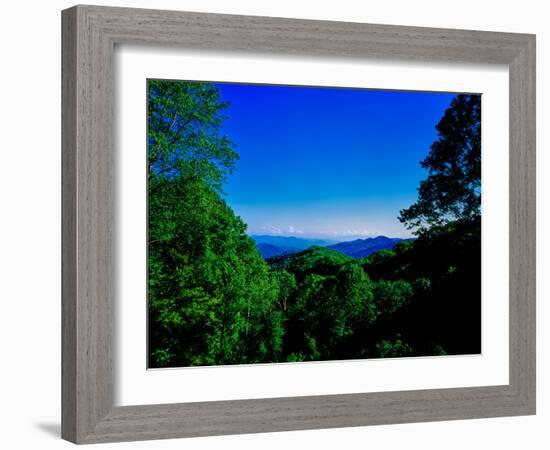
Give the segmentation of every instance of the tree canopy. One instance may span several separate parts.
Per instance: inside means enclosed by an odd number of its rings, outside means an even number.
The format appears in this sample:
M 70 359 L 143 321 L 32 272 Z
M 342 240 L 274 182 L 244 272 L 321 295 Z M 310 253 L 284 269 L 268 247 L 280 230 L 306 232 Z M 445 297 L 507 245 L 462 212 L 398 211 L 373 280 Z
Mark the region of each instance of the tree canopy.
M 192 177 L 200 179 L 216 190 L 220 190 L 226 176 L 232 172 L 238 155 L 234 150 L 234 145 L 227 136 L 220 133 L 220 126 L 226 118 L 223 113 L 228 104 L 222 101 L 219 91 L 211 83 L 184 82 L 165 80 L 149 80 L 147 97 L 148 113 L 148 127 L 147 136 L 148 142 L 147 165 L 149 177 L 170 177 L 181 176 L 187 178 Z
M 155 80 L 149 82 L 148 101 L 149 114 L 148 143 L 148 294 L 149 316 L 149 364 L 153 367 L 247 363 L 273 359 L 280 348 L 281 333 L 276 308 L 276 285 L 254 243 L 246 234 L 246 225 L 227 205 L 219 193 L 225 176 L 232 170 L 237 156 L 229 139 L 219 132 L 225 106 L 213 85 L 203 83 L 186 83 Z
M 418 190 L 418 200 L 408 208 L 401 210 L 399 218 L 409 229 L 414 229 L 418 235 L 435 226 L 441 226 L 456 220 L 468 220 L 480 215 L 481 191 L 481 97 L 477 95 L 457 95 L 453 100 L 436 127 L 438 138 L 431 146 L 429 154 L 420 164 L 428 171 L 428 177 L 420 183 Z

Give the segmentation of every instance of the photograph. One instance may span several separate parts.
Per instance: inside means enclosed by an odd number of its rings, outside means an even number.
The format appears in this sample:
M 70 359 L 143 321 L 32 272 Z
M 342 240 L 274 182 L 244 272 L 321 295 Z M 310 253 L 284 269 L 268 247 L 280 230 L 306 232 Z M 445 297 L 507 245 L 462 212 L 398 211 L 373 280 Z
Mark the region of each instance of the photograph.
M 349 87 L 278 85 L 193 80 L 148 79 L 145 88 L 147 107 L 147 357 L 149 369 L 184 367 L 287 363 L 481 354 L 482 267 L 481 262 L 481 94 L 471 93 L 405 91 Z

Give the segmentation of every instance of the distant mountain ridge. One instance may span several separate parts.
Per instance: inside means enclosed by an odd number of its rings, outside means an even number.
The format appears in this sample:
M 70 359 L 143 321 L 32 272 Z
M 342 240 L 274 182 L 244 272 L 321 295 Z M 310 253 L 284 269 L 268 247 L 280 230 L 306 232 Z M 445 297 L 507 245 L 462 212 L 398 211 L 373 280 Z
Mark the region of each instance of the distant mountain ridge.
M 262 243 L 294 249 L 304 250 L 314 245 L 321 246 L 327 246 L 338 241 L 330 241 L 330 240 L 302 238 L 291 236 L 256 235 L 249 236 L 258 243 Z
M 334 250 L 354 258 L 363 258 L 383 249 L 392 249 L 396 244 L 405 239 L 397 238 L 391 238 L 384 236 L 379 236 L 371 238 L 359 239 L 335 243 L 328 240 L 300 238 L 292 236 L 252 235 L 250 237 L 255 241 L 262 256 L 265 259 L 297 253 L 308 249 L 313 246 L 324 247 Z
M 329 245 L 328 248 L 334 249 L 354 258 L 363 258 L 382 250 L 391 249 L 398 243 L 404 240 L 409 240 L 411 239 L 391 238 L 384 236 L 378 236 L 372 238 L 358 239 L 351 241 L 341 242 L 333 245 Z
M 307 249 L 313 246 L 327 246 L 334 243 L 328 240 L 300 238 L 292 236 L 253 235 L 249 236 L 256 242 L 261 254 L 264 259 L 287 254 L 296 253 Z
M 288 254 L 295 253 L 302 250 L 291 249 L 293 248 L 280 247 L 272 244 L 266 243 L 256 243 L 261 255 L 264 259 L 268 259 L 277 256 L 282 256 Z

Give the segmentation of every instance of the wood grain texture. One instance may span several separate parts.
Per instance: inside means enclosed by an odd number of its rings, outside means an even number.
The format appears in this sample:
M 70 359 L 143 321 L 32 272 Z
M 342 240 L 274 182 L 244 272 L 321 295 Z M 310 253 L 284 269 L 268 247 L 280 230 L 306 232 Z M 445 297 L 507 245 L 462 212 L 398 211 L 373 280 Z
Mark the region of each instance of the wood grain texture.
M 68 288 L 62 292 L 63 316 L 63 402 L 72 405 L 62 415 L 62 437 L 78 442 L 92 433 L 97 423 L 111 411 L 113 402 L 112 344 L 112 233 L 112 104 L 112 44 L 106 35 L 94 26 L 84 8 L 74 8 L 65 13 L 63 19 L 63 63 L 63 78 L 68 95 L 63 98 L 63 135 L 63 161 L 63 214 L 69 226 L 63 232 L 63 279 Z
M 510 300 L 510 384 L 518 390 L 518 394 L 535 412 L 536 374 L 536 352 L 535 339 L 536 333 L 535 296 L 536 258 L 536 160 L 536 118 L 535 41 L 533 38 L 520 52 L 509 65 L 510 79 L 510 183 L 509 188 L 510 206 L 510 236 L 509 240 L 510 250 L 509 282 Z
M 62 344 L 63 350 L 62 437 L 73 442 L 87 443 L 261 432 L 531 414 L 535 413 L 535 39 L 533 35 L 318 21 L 86 6 L 77 6 L 63 12 L 62 78 L 63 86 L 62 189 L 63 219 Z M 192 49 L 347 58 L 376 58 L 453 63 L 507 64 L 510 75 L 510 384 L 502 386 L 318 396 L 159 405 L 113 407 L 112 345 L 114 300 L 113 225 L 113 162 L 115 154 L 113 131 L 113 54 L 115 44 L 122 43 L 183 47 Z
M 76 10 L 72 9 L 63 14 L 62 19 L 62 170 L 62 436 L 72 441 L 76 441 L 76 357 L 77 353 L 76 316 L 77 301 L 76 280 L 76 213 L 77 209 L 76 194 L 76 106 L 77 99 L 76 90 L 76 64 L 77 58 L 75 33 L 76 17 Z

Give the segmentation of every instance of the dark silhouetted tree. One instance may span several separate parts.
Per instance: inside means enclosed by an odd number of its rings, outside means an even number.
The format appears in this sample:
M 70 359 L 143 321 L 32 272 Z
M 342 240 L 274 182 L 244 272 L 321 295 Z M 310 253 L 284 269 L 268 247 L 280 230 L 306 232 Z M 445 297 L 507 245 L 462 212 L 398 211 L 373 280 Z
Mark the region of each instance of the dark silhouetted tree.
M 421 163 L 422 167 L 428 170 L 428 177 L 420 183 L 418 190 L 418 200 L 408 208 L 401 210 L 399 218 L 410 229 L 414 229 L 417 234 L 421 234 L 434 226 L 438 227 L 457 220 L 468 220 L 480 215 L 481 193 L 481 97 L 477 95 L 457 95 L 451 102 L 443 117 L 436 126 L 438 138 L 431 146 L 429 154 Z

